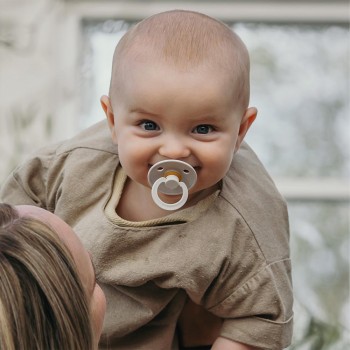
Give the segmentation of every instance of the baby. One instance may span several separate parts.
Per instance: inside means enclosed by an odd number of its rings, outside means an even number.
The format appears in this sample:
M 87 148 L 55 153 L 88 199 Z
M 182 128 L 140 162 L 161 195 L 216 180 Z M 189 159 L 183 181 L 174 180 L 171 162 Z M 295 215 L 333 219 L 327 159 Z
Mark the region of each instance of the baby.
M 100 122 L 71 139 L 43 150 L 14 171 L 2 188 L 1 199 L 14 204 L 34 204 L 52 211 L 71 225 L 93 257 L 98 280 L 107 297 L 107 311 L 100 347 L 111 349 L 175 349 L 196 346 L 210 346 L 214 349 L 282 349 L 290 344 L 292 331 L 293 303 L 289 249 L 288 217 L 285 203 L 259 160 L 243 139 L 256 117 L 257 109 L 249 106 L 249 56 L 245 45 L 224 23 L 199 13 L 178 10 L 158 14 L 143 20 L 125 34 L 115 50 L 109 95 L 100 99 L 107 118 L 110 134 L 105 122 Z M 148 178 L 149 168 L 164 160 L 182 161 L 194 169 L 197 179 L 183 207 L 170 212 L 154 203 Z M 159 194 L 160 200 L 166 203 L 176 203 L 182 195 Z

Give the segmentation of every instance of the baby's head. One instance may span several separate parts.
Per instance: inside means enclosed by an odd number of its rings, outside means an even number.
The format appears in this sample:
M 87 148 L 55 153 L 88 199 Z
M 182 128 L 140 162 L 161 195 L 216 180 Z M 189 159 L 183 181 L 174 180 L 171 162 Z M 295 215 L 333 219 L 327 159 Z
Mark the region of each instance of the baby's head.
M 123 81 L 128 78 L 126 74 L 128 66 L 138 62 L 151 65 L 163 64 L 181 72 L 190 72 L 195 69 L 202 69 L 204 75 L 206 70 L 221 72 L 229 79 L 234 91 L 234 98 L 244 111 L 248 106 L 249 98 L 249 73 L 250 67 L 248 51 L 239 37 L 224 23 L 203 14 L 189 11 L 175 10 L 154 15 L 143 20 L 127 32 L 121 39 L 116 48 L 113 59 L 113 65 L 109 95 L 112 100 L 123 87 Z
M 256 114 L 256 108 L 248 108 L 249 98 L 249 57 L 246 47 L 237 35 L 227 26 L 221 22 L 202 14 L 186 11 L 175 10 L 155 15 L 145 19 L 128 31 L 120 41 L 115 50 L 109 95 L 101 98 L 102 106 L 106 114 L 114 143 L 118 145 L 118 152 L 121 163 L 129 178 L 148 187 L 147 172 L 152 165 L 161 160 L 171 159 L 182 160 L 192 165 L 197 172 L 198 180 L 190 194 L 211 187 L 224 177 L 229 168 L 234 154 L 238 149 Z

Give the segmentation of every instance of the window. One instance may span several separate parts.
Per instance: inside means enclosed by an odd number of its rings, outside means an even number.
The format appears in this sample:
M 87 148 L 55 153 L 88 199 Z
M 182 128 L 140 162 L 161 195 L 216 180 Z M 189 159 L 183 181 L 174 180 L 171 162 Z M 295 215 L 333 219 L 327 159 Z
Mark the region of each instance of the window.
M 288 200 L 289 206 L 291 233 L 291 248 L 294 265 L 293 276 L 296 300 L 295 311 L 295 336 L 293 349 L 312 344 L 326 350 L 328 342 L 341 348 L 346 342 L 346 325 L 350 324 L 348 311 L 349 303 L 349 183 L 347 179 L 350 170 L 349 147 L 349 107 L 348 103 L 349 85 L 348 75 L 349 45 L 349 29 L 338 20 L 328 23 L 322 18 L 317 21 L 311 15 L 303 24 L 295 18 L 284 22 L 281 16 L 278 23 L 267 16 L 260 21 L 239 21 L 227 18 L 227 13 L 224 19 L 240 35 L 250 51 L 252 64 L 251 81 L 251 104 L 259 109 L 258 118 L 246 139 L 252 145 Z M 84 118 L 81 123 L 88 125 L 104 117 L 99 105 L 99 96 L 108 93 L 112 57 L 114 46 L 125 30 L 134 23 L 134 19 L 126 20 L 118 16 L 114 19 L 87 19 L 83 22 L 84 44 L 82 79 L 84 88 L 83 102 Z

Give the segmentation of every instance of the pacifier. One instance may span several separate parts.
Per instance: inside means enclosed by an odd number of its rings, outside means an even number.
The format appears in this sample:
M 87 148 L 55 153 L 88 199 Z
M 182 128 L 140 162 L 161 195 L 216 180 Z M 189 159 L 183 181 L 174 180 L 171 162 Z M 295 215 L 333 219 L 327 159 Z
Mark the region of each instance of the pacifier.
M 154 201 L 160 208 L 167 210 L 176 210 L 182 207 L 186 202 L 188 198 L 188 192 L 194 185 L 197 179 L 197 175 L 195 170 L 192 166 L 185 162 L 177 160 L 163 160 L 155 164 L 149 169 L 148 176 L 148 181 L 152 187 L 151 194 Z M 159 197 L 158 192 L 168 195 L 178 195 L 182 193 L 181 199 L 175 203 L 167 203 L 162 201 Z

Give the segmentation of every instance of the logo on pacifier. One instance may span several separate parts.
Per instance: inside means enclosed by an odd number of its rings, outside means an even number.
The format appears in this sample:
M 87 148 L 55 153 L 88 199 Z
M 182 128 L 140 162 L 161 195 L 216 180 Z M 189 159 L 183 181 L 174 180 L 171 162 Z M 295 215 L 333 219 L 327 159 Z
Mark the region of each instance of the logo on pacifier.
M 148 172 L 148 180 L 152 188 L 151 194 L 154 201 L 160 208 L 167 210 L 176 210 L 182 207 L 186 202 L 188 198 L 188 190 L 192 188 L 196 182 L 197 178 L 196 172 L 192 166 L 185 162 L 177 160 L 164 160 L 153 165 Z M 175 203 L 164 203 L 159 197 L 158 192 L 160 192 L 169 195 L 179 195 L 182 193 L 181 199 Z

